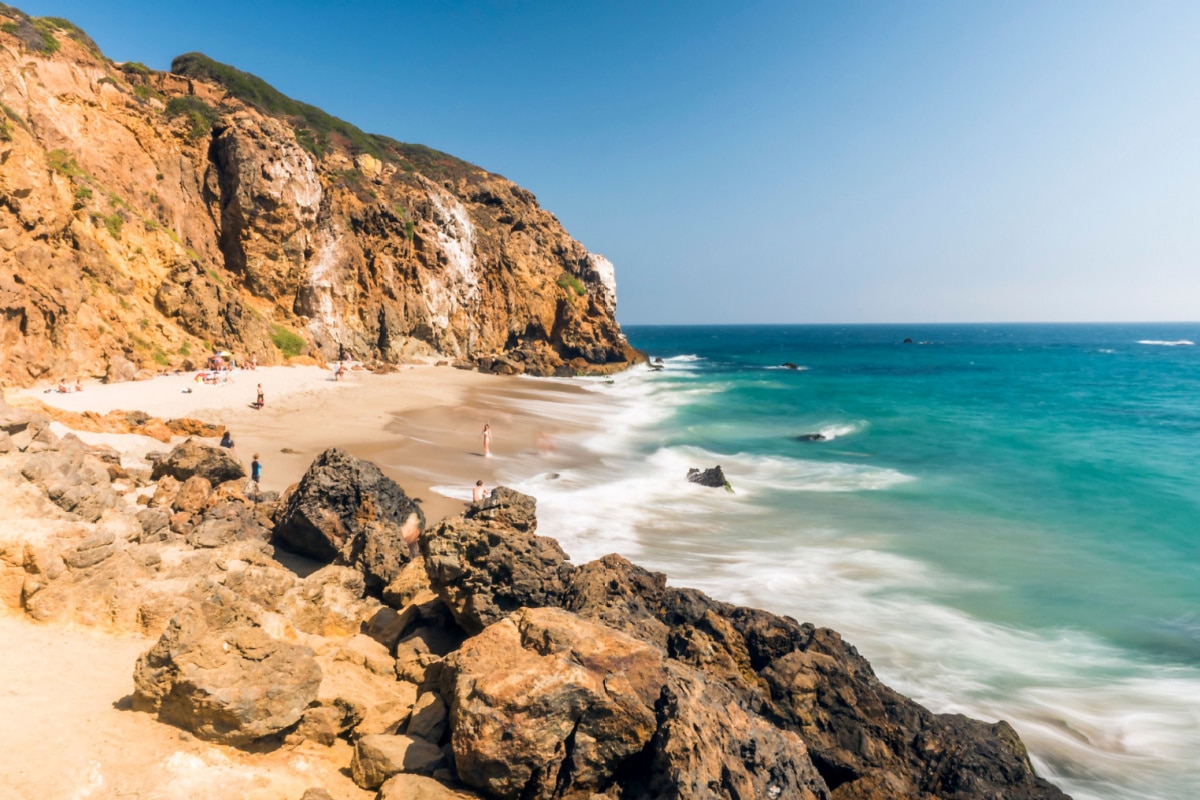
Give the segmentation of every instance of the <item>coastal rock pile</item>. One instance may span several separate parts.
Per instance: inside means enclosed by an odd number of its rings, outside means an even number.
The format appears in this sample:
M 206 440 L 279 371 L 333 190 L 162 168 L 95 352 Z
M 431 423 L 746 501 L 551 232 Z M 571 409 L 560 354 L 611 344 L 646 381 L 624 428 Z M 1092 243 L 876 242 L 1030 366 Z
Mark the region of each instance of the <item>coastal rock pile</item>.
M 328 450 L 286 499 L 256 506 L 231 481 L 213 485 L 204 466 L 220 459 L 187 441 L 159 463 L 175 465 L 153 484 L 147 470 L 131 472 L 70 436 L 51 440 L 34 416 L 0 407 L 0 431 L 16 444 L 0 461 L 6 494 L 46 520 L 39 538 L 0 537 L 0 599 L 38 619 L 68 619 L 159 636 L 134 667 L 134 707 L 209 740 L 241 747 L 353 744 L 347 774 L 380 797 L 491 798 L 510 800 L 650 800 L 654 798 L 785 798 L 847 800 L 1004 797 L 1009 800 L 1058 800 L 1066 796 L 1034 773 L 1020 740 L 1008 725 L 933 713 L 881 684 L 866 661 L 834 631 L 754 609 L 719 602 L 613 555 L 576 567 L 553 539 L 537 535 L 534 499 L 500 487 L 491 500 L 421 531 L 416 557 L 393 529 L 415 512 L 413 501 L 381 479 L 374 466 Z M 275 561 L 270 543 L 292 547 L 300 521 L 325 537 L 324 566 L 303 577 Z M 63 469 L 69 463 L 81 481 L 60 492 Z

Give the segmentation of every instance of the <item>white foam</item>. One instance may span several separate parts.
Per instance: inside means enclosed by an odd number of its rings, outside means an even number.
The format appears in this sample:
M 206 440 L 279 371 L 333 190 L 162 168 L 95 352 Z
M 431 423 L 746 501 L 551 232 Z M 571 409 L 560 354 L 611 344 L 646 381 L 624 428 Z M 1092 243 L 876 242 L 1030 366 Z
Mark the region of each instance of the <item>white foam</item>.
M 1188 340 L 1176 340 L 1172 341 L 1154 340 L 1138 340 L 1137 344 L 1156 346 L 1166 346 L 1170 347 L 1179 346 L 1194 346 L 1195 342 Z

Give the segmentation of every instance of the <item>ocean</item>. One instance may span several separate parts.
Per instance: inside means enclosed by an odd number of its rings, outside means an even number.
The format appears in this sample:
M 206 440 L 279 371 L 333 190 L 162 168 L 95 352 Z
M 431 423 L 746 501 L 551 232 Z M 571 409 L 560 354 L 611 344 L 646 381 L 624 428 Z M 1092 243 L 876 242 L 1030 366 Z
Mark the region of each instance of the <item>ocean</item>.
M 640 367 L 612 378 L 580 380 L 587 391 L 572 412 L 602 427 L 578 443 L 591 457 L 564 469 L 535 469 L 535 461 L 513 461 L 510 485 L 538 497 L 540 532 L 557 538 L 577 564 L 613 551 L 714 596 L 837 629 L 868 658 L 883 681 L 934 710 L 1009 721 L 1023 735 L 1039 772 L 1079 799 L 1180 800 L 1200 796 L 1200 418 L 1200 324 L 1005 325 L 626 327 L 631 343 L 663 362 L 661 371 Z M 733 492 L 688 484 L 686 470 L 721 465 Z

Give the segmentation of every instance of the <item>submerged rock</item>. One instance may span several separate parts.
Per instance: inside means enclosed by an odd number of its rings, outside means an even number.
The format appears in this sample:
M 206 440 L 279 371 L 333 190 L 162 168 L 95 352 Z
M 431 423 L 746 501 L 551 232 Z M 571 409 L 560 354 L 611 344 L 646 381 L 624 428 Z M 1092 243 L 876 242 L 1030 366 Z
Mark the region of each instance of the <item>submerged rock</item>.
M 724 488 L 732 492 L 732 488 L 721 467 L 719 465 L 702 471 L 696 468 L 689 468 L 686 479 L 690 482 L 709 487 L 716 488 Z

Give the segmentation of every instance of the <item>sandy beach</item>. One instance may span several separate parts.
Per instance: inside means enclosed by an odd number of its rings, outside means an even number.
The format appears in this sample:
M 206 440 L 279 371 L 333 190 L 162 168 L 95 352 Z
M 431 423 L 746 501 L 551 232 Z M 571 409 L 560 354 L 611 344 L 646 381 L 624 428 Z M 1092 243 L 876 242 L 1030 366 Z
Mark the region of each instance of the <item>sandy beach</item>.
M 377 375 L 362 369 L 350 369 L 343 381 L 334 381 L 332 370 L 309 366 L 237 370 L 223 386 L 196 382 L 191 374 L 162 376 L 146 381 L 113 384 L 85 383 L 83 392 L 59 393 L 47 385 L 9 393 L 9 401 L 19 405 L 34 401 L 73 412 L 142 411 L 165 420 L 186 417 L 222 424 L 233 434 L 237 456 L 247 467 L 257 453 L 263 466 L 262 489 L 282 491 L 297 481 L 322 450 L 334 445 L 375 462 L 421 504 L 429 522 L 460 511 L 476 479 L 494 487 L 500 475 L 513 475 L 514 457 L 546 454 L 546 469 L 563 463 L 573 452 L 558 446 L 563 437 L 586 428 L 568 409 L 584 390 L 566 381 L 522 379 L 420 364 L 404 366 L 394 373 Z M 108 443 L 133 456 L 170 448 L 159 441 L 136 435 L 80 433 L 88 443 Z M 493 428 L 493 457 L 483 457 L 481 431 L 486 422 Z M 431 491 L 433 487 L 459 487 L 456 499 Z M 259 383 L 263 388 L 265 405 L 260 411 L 253 407 Z

